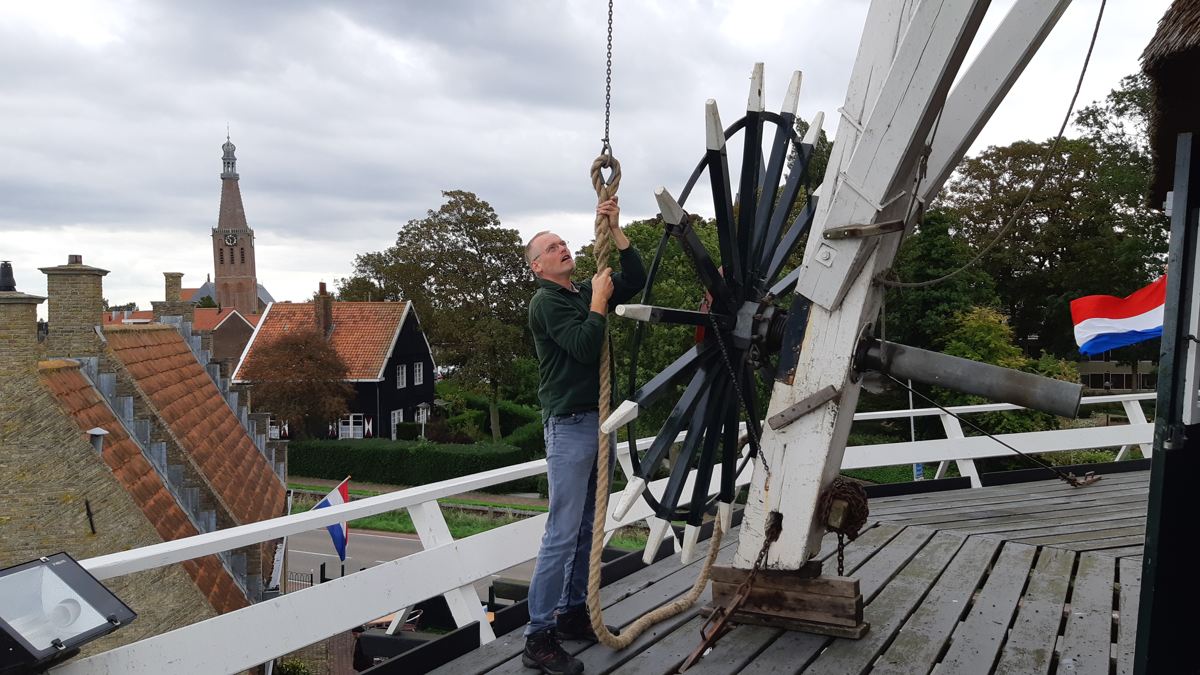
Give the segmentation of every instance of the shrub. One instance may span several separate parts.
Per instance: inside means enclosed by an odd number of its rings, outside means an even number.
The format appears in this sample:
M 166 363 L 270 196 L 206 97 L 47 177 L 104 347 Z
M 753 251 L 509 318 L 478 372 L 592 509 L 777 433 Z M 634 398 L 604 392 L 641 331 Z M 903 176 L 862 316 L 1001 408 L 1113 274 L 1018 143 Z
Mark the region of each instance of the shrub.
M 522 449 L 529 453 L 530 457 L 545 455 L 544 427 L 539 416 L 536 420 L 516 428 L 513 432 L 504 438 L 504 442 Z
M 398 440 L 414 440 L 420 437 L 422 424 L 418 423 L 402 422 L 395 425 L 396 436 Z
M 361 440 L 309 441 L 293 442 L 289 448 L 289 468 L 292 475 L 339 480 L 349 474 L 360 481 L 399 485 L 420 485 L 459 477 L 520 463 L 530 459 L 528 452 L 510 445 L 484 442 L 467 445 L 414 441 L 394 441 L 378 439 Z M 524 481 L 529 483 L 515 489 L 536 491 L 536 482 Z M 491 488 L 497 491 L 507 491 L 515 488 L 511 484 Z

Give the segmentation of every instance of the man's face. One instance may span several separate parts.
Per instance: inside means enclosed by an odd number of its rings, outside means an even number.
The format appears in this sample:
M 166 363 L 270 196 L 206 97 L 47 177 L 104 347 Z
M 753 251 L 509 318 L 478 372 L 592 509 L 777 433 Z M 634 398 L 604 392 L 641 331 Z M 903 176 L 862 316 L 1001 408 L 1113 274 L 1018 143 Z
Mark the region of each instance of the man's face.
M 540 276 L 554 278 L 559 278 L 570 275 L 575 270 L 575 262 L 568 245 L 558 234 L 548 233 L 537 237 L 533 245 L 534 257 L 531 263 L 531 269 Z

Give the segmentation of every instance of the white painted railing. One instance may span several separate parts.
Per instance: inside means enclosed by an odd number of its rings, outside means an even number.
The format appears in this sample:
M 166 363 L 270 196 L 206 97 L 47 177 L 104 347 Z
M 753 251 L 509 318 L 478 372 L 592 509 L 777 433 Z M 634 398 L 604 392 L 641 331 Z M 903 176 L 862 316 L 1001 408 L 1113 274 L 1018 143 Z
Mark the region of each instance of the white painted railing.
M 459 540 L 452 539 L 436 500 L 545 472 L 546 460 L 539 460 L 359 500 L 343 505 L 288 516 L 84 560 L 81 564 L 99 579 L 107 579 L 320 528 L 336 523 L 404 508 L 409 510 L 425 550 L 300 591 L 83 659 L 72 661 L 53 670 L 56 675 L 147 673 L 236 673 L 393 612 L 400 612 L 430 597 L 444 595 L 459 627 L 478 620 L 482 642 L 494 638 L 472 583 L 534 558 L 547 516 L 543 514 Z M 938 415 L 942 418 L 947 439 L 847 447 L 843 469 L 938 461 L 943 464 L 955 460 L 961 473 L 979 485 L 973 459 L 1008 454 L 1008 450 L 987 437 L 964 437 L 956 419 L 936 408 L 860 413 L 854 419 L 863 421 Z M 1155 398 L 1153 394 L 1085 397 L 1083 405 L 1121 402 L 1131 424 L 1004 435 L 1000 438 L 1021 450 L 1038 453 L 1120 446 L 1119 459 L 1135 444 L 1149 457 L 1153 426 L 1147 422 L 1137 401 Z M 646 519 L 655 530 L 663 525 L 640 500 L 621 521 L 609 516 L 606 532 Z M 1004 403 L 948 408 L 959 415 L 1019 409 Z M 618 459 L 627 472 L 630 462 L 623 443 Z M 666 485 L 663 479 L 648 487 L 657 496 Z M 719 470 L 710 481 L 710 495 L 718 490 Z M 738 486 L 749 483 L 748 471 L 737 479 Z M 647 447 L 652 438 L 638 440 L 638 448 Z

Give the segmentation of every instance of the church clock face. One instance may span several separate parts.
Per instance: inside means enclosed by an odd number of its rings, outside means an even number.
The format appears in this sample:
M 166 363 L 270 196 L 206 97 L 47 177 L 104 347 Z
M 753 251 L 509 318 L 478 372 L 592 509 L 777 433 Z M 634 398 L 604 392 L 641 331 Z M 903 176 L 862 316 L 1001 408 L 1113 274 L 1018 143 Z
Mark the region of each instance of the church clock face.
M 233 246 L 237 243 L 238 237 L 236 233 L 231 233 L 225 234 L 224 241 L 226 245 Z

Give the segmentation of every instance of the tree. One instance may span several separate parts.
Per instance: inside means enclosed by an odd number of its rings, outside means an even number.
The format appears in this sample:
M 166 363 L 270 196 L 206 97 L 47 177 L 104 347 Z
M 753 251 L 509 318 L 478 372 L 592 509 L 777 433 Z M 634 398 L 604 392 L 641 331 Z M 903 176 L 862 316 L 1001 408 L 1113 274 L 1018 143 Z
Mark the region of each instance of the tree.
M 337 281 L 339 297 L 348 300 L 404 300 L 414 302 L 440 364 L 455 367 L 455 377 L 489 398 L 492 438 L 500 439 L 498 403 L 502 387 L 516 376 L 516 361 L 530 352 L 525 333 L 526 307 L 532 289 L 518 231 L 501 227 L 500 219 L 490 205 L 469 191 L 444 191 L 445 203 L 437 210 L 428 211 L 426 217 L 409 221 L 398 231 L 396 243 L 385 250 L 356 256 L 354 275 Z
M 219 308 L 219 306 L 211 296 L 205 294 L 196 304 L 196 308 Z
M 994 282 L 981 267 L 970 267 L 938 284 L 920 288 L 891 288 L 886 295 L 886 339 L 907 345 L 934 350 L 943 348 L 957 316 L 975 307 L 993 307 L 999 304 Z M 896 258 L 893 267 L 895 277 L 906 282 L 920 282 L 939 278 L 965 265 L 975 255 L 966 241 L 952 232 L 954 217 L 945 211 L 931 210 L 905 241 Z
M 981 266 L 994 279 L 1004 312 L 1010 317 L 1018 344 L 1030 355 L 1045 350 L 1061 358 L 1076 354 L 1069 312 L 1069 300 L 1088 294 L 1124 295 L 1148 283 L 1161 272 L 1166 250 L 1166 217 L 1144 205 L 1150 172 L 1144 132 L 1145 106 L 1144 80 L 1135 77 L 1122 80 L 1122 88 L 1111 93 L 1104 103 L 1083 108 L 1078 119 L 1084 137 L 1061 141 L 1043 184 L 1016 218 L 1014 230 L 981 261 Z M 958 219 L 956 227 L 977 252 L 1014 214 L 1039 173 L 1052 141 L 1022 141 L 1003 147 L 991 147 L 963 163 L 949 185 L 942 202 Z
M 138 311 L 138 306 L 136 302 L 130 302 L 122 304 L 110 304 L 108 300 L 102 297 L 102 304 L 104 311 Z
M 342 417 L 347 412 L 347 401 L 354 393 L 352 387 L 344 381 L 348 372 L 347 367 L 333 347 L 314 329 L 289 332 L 270 343 L 256 347 L 254 360 L 248 361 L 243 377 L 251 383 L 253 405 L 256 411 L 270 412 L 277 418 L 290 421 L 304 435 L 320 432 L 328 421 Z

